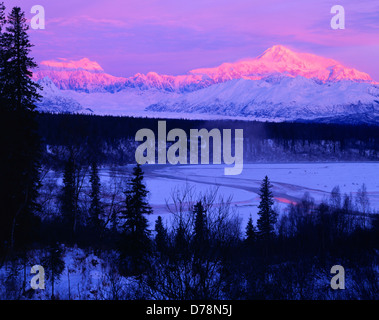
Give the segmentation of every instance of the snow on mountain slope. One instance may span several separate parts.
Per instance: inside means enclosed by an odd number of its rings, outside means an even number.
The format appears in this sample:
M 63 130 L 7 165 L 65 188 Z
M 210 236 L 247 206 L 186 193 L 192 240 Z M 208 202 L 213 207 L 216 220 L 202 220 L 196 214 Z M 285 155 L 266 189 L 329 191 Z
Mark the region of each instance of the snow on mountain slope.
M 191 74 L 200 75 L 205 75 L 217 83 L 223 82 L 234 79 L 242 79 L 259 80 L 273 75 L 277 73 L 289 77 L 293 77 L 300 76 L 311 79 L 317 79 L 321 81 L 335 81 L 348 80 L 360 82 L 372 82 L 371 77 L 367 74 L 351 68 L 347 68 L 343 66 L 338 62 L 334 60 L 307 53 L 297 53 L 281 45 L 277 45 L 268 49 L 261 55 L 254 59 L 247 60 L 234 63 L 225 63 L 218 67 L 212 68 L 197 69 L 190 71 Z
M 40 63 L 40 67 L 33 75 L 33 79 L 40 80 L 48 76 L 58 88 L 64 90 L 74 90 L 88 92 L 102 92 L 106 91 L 113 92 L 119 90 L 120 87 L 124 85 L 126 78 L 115 77 L 104 72 L 104 71 L 97 62 L 93 62 L 86 58 L 76 61 L 68 61 L 64 60 L 58 61 L 44 61 Z
M 277 118 L 282 119 L 311 119 L 323 117 L 361 113 L 370 111 L 379 113 L 379 90 L 378 86 L 365 83 L 358 83 L 350 81 L 344 81 L 325 83 L 321 83 L 300 76 L 295 78 L 283 78 L 279 83 L 262 80 L 250 80 L 242 79 L 225 82 L 181 96 L 177 99 L 164 100 L 159 103 L 149 106 L 147 110 L 155 111 L 217 114 L 234 116 L 257 117 L 265 119 Z
M 86 92 L 109 92 L 113 93 L 126 88 L 137 88 L 143 90 L 154 89 L 175 92 L 193 91 L 211 84 L 205 75 L 186 75 L 182 76 L 160 75 L 154 72 L 150 72 L 145 75 L 139 73 L 132 77 L 126 78 L 113 76 L 106 73 L 97 62 L 93 62 L 86 58 L 76 61 L 68 61 L 64 60 L 58 61 L 41 61 L 40 68 L 34 73 L 33 78 L 38 81 L 48 76 L 58 88 L 62 90 L 72 90 Z
M 115 93 L 105 92 L 99 92 L 89 93 L 67 90 L 62 91 L 65 95 L 67 97 L 78 102 L 83 108 L 92 110 L 95 114 L 104 115 L 136 115 L 144 112 L 145 108 L 150 105 L 163 100 L 169 100 L 172 98 L 177 98 L 180 94 L 173 92 L 168 92 L 155 89 L 146 90 L 142 90 L 138 88 L 126 88 Z
M 37 110 L 44 112 L 71 113 L 83 112 L 82 106 L 76 100 L 69 97 L 62 91 L 57 88 L 51 80 L 50 78 L 46 77 L 36 82 L 38 82 L 41 85 L 43 89 L 39 92 L 43 97 L 41 101 L 37 103 Z
M 99 73 L 103 73 L 104 71 L 98 63 L 90 61 L 88 58 L 84 58 L 78 61 L 67 61 L 66 59 L 62 59 L 59 61 L 44 61 L 40 64 L 47 69 L 45 70 L 54 69 L 58 71 L 66 71 L 85 70 L 90 72 Z
M 188 92 L 197 90 L 208 86 L 214 83 L 208 76 L 204 75 L 182 75 L 176 76 L 164 75 L 160 75 L 154 72 L 150 72 L 145 75 L 139 73 L 132 77 L 127 79 L 125 83 L 125 87 L 136 88 L 143 90 L 155 89 L 162 90 L 170 92 Z

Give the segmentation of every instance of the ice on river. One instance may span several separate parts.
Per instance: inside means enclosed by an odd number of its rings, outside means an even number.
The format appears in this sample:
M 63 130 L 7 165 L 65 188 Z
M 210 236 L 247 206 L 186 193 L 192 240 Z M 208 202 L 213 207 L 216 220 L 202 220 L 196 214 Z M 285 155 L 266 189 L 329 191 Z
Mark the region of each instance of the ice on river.
M 355 162 L 347 163 L 311 163 L 271 163 L 245 164 L 241 174 L 233 176 L 224 175 L 224 165 L 144 165 L 146 185 L 150 192 L 149 201 L 155 211 L 149 218 L 152 224 L 158 215 L 168 218 L 169 213 L 165 202 L 172 203 L 170 195 L 175 188 L 184 188 L 186 184 L 193 187 L 195 191 L 201 193 L 210 188 L 218 187 L 218 193 L 227 197 L 232 194 L 232 202 L 244 220 L 251 214 L 255 222 L 257 218 L 259 199 L 258 193 L 262 179 L 267 175 L 272 183 L 275 202 L 279 208 L 284 209 L 288 203 L 299 201 L 307 191 L 317 202 L 329 198 L 332 188 L 339 185 L 342 196 L 345 193 L 355 195 L 364 182 L 366 186 L 372 210 L 379 211 L 379 163 L 375 162 L 359 163 Z M 119 174 L 130 172 L 131 166 L 116 168 Z M 107 173 L 109 169 L 103 168 L 102 173 L 103 180 L 110 176 Z

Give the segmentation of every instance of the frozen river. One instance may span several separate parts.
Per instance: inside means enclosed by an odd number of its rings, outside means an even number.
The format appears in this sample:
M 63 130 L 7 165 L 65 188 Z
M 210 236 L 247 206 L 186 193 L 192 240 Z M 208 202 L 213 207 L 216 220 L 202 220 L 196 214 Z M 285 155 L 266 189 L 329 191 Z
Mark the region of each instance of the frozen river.
M 144 165 L 145 180 L 150 193 L 149 201 L 154 210 L 154 214 L 148 218 L 152 223 L 158 215 L 169 219 L 170 212 L 167 210 L 166 201 L 171 204 L 170 195 L 175 188 L 183 188 L 187 185 L 192 186 L 196 192 L 203 192 L 210 188 L 218 187 L 218 193 L 227 196 L 233 196 L 232 204 L 238 211 L 245 222 L 249 214 L 256 222 L 259 200 L 258 193 L 262 179 L 267 175 L 272 183 L 276 205 L 284 209 L 288 203 L 299 201 L 307 191 L 317 202 L 328 198 L 333 187 L 339 185 L 342 196 L 345 193 L 355 195 L 359 188 L 365 183 L 368 193 L 372 210 L 379 212 L 379 163 L 375 162 L 359 163 L 334 163 L 272 163 L 244 164 L 243 172 L 239 175 L 233 176 L 224 175 L 224 165 Z M 132 167 L 117 168 L 118 174 L 126 174 Z M 107 178 L 110 169 L 103 169 L 101 172 L 103 180 Z

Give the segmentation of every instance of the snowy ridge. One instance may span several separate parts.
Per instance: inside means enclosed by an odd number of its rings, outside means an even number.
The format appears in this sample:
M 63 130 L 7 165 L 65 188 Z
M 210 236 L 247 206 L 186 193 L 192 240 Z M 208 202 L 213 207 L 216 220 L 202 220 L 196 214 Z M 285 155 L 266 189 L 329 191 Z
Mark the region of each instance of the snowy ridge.
M 65 59 L 61 59 L 58 61 L 44 61 L 39 64 L 47 70 L 52 70 L 54 69 L 58 71 L 80 70 L 84 70 L 92 72 L 99 72 L 101 73 L 105 71 L 102 68 L 97 62 L 91 62 L 88 58 L 84 58 L 78 61 L 68 61 Z
M 126 79 L 106 74 L 97 62 L 93 62 L 86 58 L 76 61 L 45 61 L 41 62 L 40 67 L 33 75 L 34 80 L 38 81 L 47 77 L 50 78 L 57 88 L 63 90 L 74 90 L 88 92 L 101 92 L 107 91 L 112 92 L 116 91 L 125 83 Z
M 284 120 L 295 119 L 309 119 L 369 112 L 379 113 L 379 90 L 378 86 L 365 83 L 357 83 L 350 81 L 343 81 L 324 84 L 302 77 L 283 78 L 279 83 L 262 80 L 233 80 L 215 85 L 207 88 L 186 94 L 177 99 L 166 100 L 148 107 L 147 110 L 155 111 L 201 113 L 209 113 L 234 116 L 257 117 L 264 119 L 280 118 Z
M 300 76 L 310 79 L 316 79 L 323 82 L 349 80 L 357 82 L 373 82 L 372 78 L 367 74 L 354 69 L 345 67 L 336 61 L 307 53 L 297 53 L 281 45 L 277 45 L 268 49 L 261 55 L 256 58 L 232 63 L 225 63 L 215 68 L 193 69 L 186 75 L 173 76 L 169 75 L 160 75 L 154 72 L 150 72 L 145 75 L 139 73 L 130 78 L 116 77 L 105 73 L 99 64 L 86 58 L 76 61 L 61 60 L 57 61 L 44 61 L 40 63 L 40 68 L 34 75 L 34 80 L 39 80 L 48 76 L 59 89 L 85 91 L 85 92 L 104 91 L 114 92 L 127 87 L 145 89 L 155 88 L 161 90 L 181 92 L 194 91 L 215 84 L 237 79 L 259 80 L 274 76 L 295 77 Z
M 43 90 L 38 93 L 42 95 L 42 100 L 36 104 L 39 111 L 45 112 L 64 113 L 73 113 L 82 112 L 83 108 L 80 103 L 73 99 L 69 97 L 63 92 L 56 87 L 50 78 L 46 77 L 36 82 L 42 86 Z
M 375 120 L 379 111 L 379 88 L 367 73 L 343 66 L 335 60 L 321 57 L 312 54 L 295 52 L 285 47 L 279 45 L 270 48 L 257 58 L 231 63 L 225 63 L 215 68 L 196 69 L 183 76 L 160 75 L 152 71 L 145 75 L 140 73 L 128 78 L 115 77 L 104 72 L 100 65 L 85 58 L 78 61 L 44 61 L 33 77 L 46 89 L 42 92 L 44 99 L 39 105 L 40 110 L 58 112 L 93 112 L 97 114 L 136 115 L 150 116 L 152 112 L 170 114 L 198 115 L 247 118 L 252 119 L 267 119 L 277 121 L 290 120 L 334 119 L 351 115 L 356 115 L 355 119 L 361 114 L 372 115 Z

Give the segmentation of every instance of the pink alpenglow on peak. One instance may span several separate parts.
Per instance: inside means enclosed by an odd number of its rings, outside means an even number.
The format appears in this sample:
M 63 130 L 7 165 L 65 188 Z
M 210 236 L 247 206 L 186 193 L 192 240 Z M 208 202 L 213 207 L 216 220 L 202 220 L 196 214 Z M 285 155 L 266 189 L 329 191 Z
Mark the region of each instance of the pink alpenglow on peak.
M 337 61 L 312 54 L 306 53 L 297 53 L 281 45 L 275 45 L 256 58 L 232 63 L 225 63 L 215 68 L 196 69 L 191 71 L 192 74 L 206 74 L 215 81 L 222 82 L 234 79 L 240 79 L 259 80 L 270 76 L 274 74 L 281 74 L 290 77 L 300 76 L 311 79 L 311 78 L 323 81 L 336 81 L 347 80 L 361 82 L 372 82 L 372 78 L 366 73 L 350 68 L 346 68 Z
M 299 76 L 324 82 L 352 81 L 357 82 L 363 82 L 375 84 L 371 77 L 366 73 L 344 66 L 335 60 L 307 53 L 297 53 L 281 45 L 275 45 L 267 50 L 257 57 L 230 63 L 224 63 L 217 67 L 211 68 L 192 69 L 188 74 L 175 76 L 159 74 L 155 72 L 144 74 L 138 73 L 130 78 L 117 77 L 107 74 L 98 63 L 86 58 L 76 61 L 61 59 L 57 61 L 44 61 L 40 63 L 40 68 L 34 74 L 33 78 L 38 81 L 48 76 L 58 88 L 63 90 L 96 91 L 105 91 L 114 92 L 126 88 L 154 89 L 175 92 L 185 92 L 198 90 L 212 85 L 238 79 L 252 80 L 273 79 L 286 77 L 294 78 Z
M 91 61 L 87 58 L 83 58 L 83 59 L 76 61 L 70 60 L 72 61 L 67 61 L 67 59 L 60 59 L 60 61 L 42 61 L 40 65 L 41 67 L 54 69 L 69 70 L 80 70 L 80 69 L 88 71 L 99 72 L 105 72 L 102 68 L 97 62 Z
M 50 78 L 55 85 L 60 89 L 65 90 L 73 90 L 90 92 L 97 91 L 116 91 L 125 83 L 126 78 L 116 77 L 105 73 L 101 66 L 96 62 L 92 61 L 87 58 L 76 61 L 69 61 L 65 59 L 61 59 L 58 61 L 42 61 L 40 64 L 40 68 L 35 71 L 32 78 L 37 81 L 45 78 L 46 77 Z

